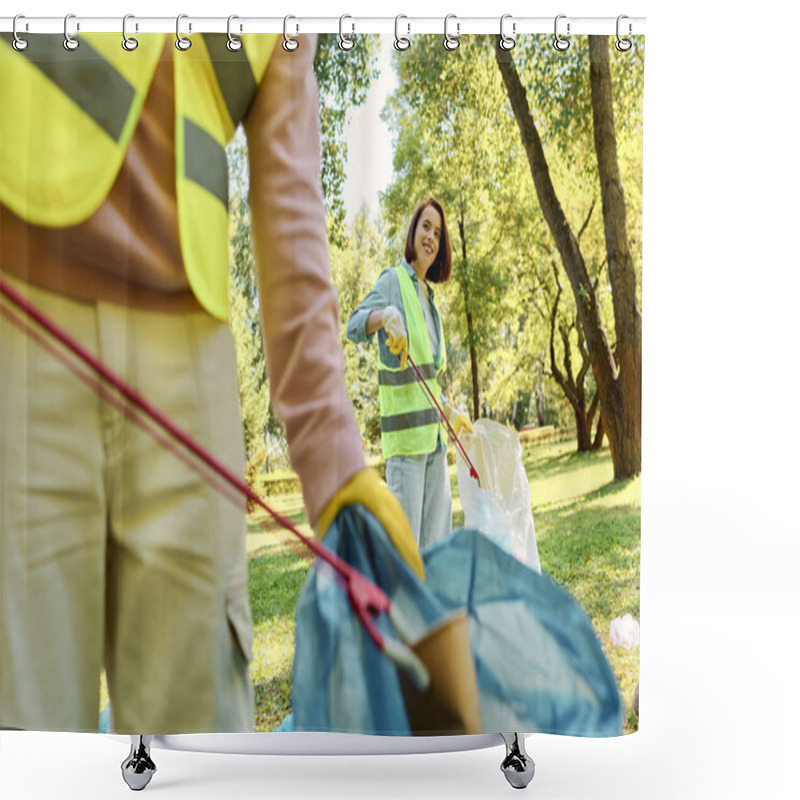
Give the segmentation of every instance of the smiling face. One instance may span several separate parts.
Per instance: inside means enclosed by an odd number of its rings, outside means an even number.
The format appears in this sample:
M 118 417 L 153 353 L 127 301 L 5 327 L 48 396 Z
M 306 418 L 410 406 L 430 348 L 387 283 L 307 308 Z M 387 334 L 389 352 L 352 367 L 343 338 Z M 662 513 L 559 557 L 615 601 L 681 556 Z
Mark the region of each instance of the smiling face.
M 430 195 L 426 200 L 419 203 L 415 209 L 409 222 L 403 254 L 406 261 L 414 269 L 417 276 L 433 283 L 444 283 L 450 279 L 452 270 L 452 252 L 445 211 L 440 202 Z
M 429 205 L 424 208 L 419 218 L 414 236 L 414 249 L 416 256 L 411 265 L 418 277 L 424 278 L 434 261 L 439 250 L 442 226 L 441 216 L 435 207 Z

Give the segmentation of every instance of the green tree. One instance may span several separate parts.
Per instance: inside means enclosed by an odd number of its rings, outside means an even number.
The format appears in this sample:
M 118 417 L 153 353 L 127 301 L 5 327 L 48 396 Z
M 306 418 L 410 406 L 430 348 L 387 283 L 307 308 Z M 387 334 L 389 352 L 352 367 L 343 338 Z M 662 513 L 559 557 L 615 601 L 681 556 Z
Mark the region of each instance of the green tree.
M 383 233 L 369 218 L 366 207 L 362 207 L 348 230 L 331 249 L 331 275 L 339 294 L 340 320 L 340 335 L 345 357 L 345 378 L 349 396 L 354 406 L 362 438 L 369 448 L 376 452 L 380 446 L 380 413 L 378 401 L 378 350 L 375 342 L 354 344 L 346 339 L 346 328 L 350 315 L 360 304 L 382 270 L 391 260 Z
M 563 84 L 578 83 L 580 73 L 589 87 L 594 147 L 603 212 L 605 239 L 616 342 L 612 348 L 605 328 L 596 286 L 592 281 L 580 244 L 565 214 L 556 191 L 536 120 L 512 54 L 496 46 L 496 59 L 527 156 L 538 200 L 570 282 L 582 331 L 585 338 L 600 398 L 603 426 L 611 447 L 615 478 L 619 479 L 641 472 L 641 311 L 636 269 L 629 240 L 623 186 L 619 167 L 608 37 L 587 37 L 590 54 L 588 72 L 569 68 L 577 62 L 565 59 L 550 70 L 549 75 L 562 73 Z M 571 137 L 577 141 L 588 116 L 575 113 L 586 94 L 585 90 L 569 97 L 570 103 L 562 118 L 556 120 L 554 137 L 563 143 Z
M 348 153 L 345 131 L 348 109 L 363 104 L 371 83 L 380 75 L 376 65 L 380 37 L 373 35 L 358 35 L 356 46 L 344 55 L 338 45 L 338 35 L 318 35 L 314 69 L 319 89 L 320 109 L 321 155 L 321 180 L 329 221 L 329 240 L 333 243 L 341 243 L 345 233 L 345 210 L 342 196 Z
M 513 121 L 505 110 L 501 83 L 491 60 L 491 51 L 482 39 L 465 39 L 457 52 L 443 51 L 439 37 L 428 36 L 415 38 L 414 47 L 393 57 L 399 80 L 398 90 L 388 100 L 384 115 L 395 137 L 394 179 L 382 198 L 388 231 L 399 253 L 402 249 L 407 225 L 415 204 L 433 193 L 444 205 L 452 240 L 454 261 L 453 280 L 435 295 L 445 310 L 450 380 L 459 396 L 464 389 L 469 394 L 474 418 L 486 411 L 480 387 L 489 383 L 491 372 L 489 356 L 509 333 L 502 308 L 507 295 L 510 277 L 517 266 L 507 246 L 525 220 L 519 199 L 525 188 L 513 166 L 522 153 L 513 136 Z
M 249 207 L 246 200 L 249 175 L 245 140 L 241 130 L 227 148 L 229 168 L 229 250 L 230 275 L 229 284 L 230 318 L 236 349 L 241 414 L 244 432 L 246 460 L 246 478 L 249 485 L 255 487 L 260 473 L 265 470 L 285 468 L 288 462 L 283 428 L 271 410 L 260 318 L 259 303 L 251 234 Z
M 578 315 L 573 310 L 568 313 L 561 313 L 560 307 L 563 294 L 563 289 L 555 260 L 551 260 L 555 292 L 546 288 L 549 324 L 549 368 L 546 373 L 551 376 L 561 389 L 572 410 L 575 421 L 578 452 L 583 452 L 593 449 L 592 425 L 599 408 L 599 394 L 596 390 L 590 369 L 591 361 Z M 577 371 L 573 368 L 574 350 L 580 357 L 580 364 Z M 560 354 L 558 350 L 558 340 L 560 340 Z

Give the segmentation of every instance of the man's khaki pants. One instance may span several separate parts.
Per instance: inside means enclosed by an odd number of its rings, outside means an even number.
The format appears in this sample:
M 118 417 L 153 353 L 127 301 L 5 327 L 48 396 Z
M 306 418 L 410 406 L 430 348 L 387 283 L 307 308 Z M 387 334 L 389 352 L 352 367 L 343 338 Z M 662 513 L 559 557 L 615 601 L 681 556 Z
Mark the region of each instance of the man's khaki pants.
M 97 731 L 100 669 L 106 668 L 110 692 L 112 729 L 120 733 L 167 733 L 253 730 L 253 699 L 248 667 L 253 636 L 247 585 L 244 503 L 221 494 L 183 460 L 83 383 L 62 363 L 4 317 L 0 322 L 0 727 L 63 731 Z M 15 281 L 15 287 L 239 476 L 244 462 L 234 349 L 228 327 L 203 313 L 177 314 L 150 313 L 103 303 L 76 303 Z

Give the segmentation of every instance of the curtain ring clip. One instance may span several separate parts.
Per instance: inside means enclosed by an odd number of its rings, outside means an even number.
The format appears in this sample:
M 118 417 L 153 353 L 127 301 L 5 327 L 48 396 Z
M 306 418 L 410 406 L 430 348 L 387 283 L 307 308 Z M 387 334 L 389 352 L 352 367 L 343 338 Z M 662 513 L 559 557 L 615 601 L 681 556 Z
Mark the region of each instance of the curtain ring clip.
M 243 46 L 242 40 L 236 36 L 233 35 L 231 27 L 233 20 L 239 19 L 239 17 L 235 15 L 228 16 L 227 27 L 227 41 L 226 45 L 228 50 L 232 52 L 240 51 Z M 240 24 L 240 34 L 242 30 L 242 26 Z
M 64 19 L 64 40 L 63 45 L 66 50 L 73 51 L 79 47 L 79 40 L 75 37 L 69 34 L 68 28 L 69 20 L 77 18 L 75 14 L 67 14 Z M 76 23 L 76 31 L 77 33 L 80 29 L 79 23 Z
M 395 25 L 394 29 L 395 33 L 395 37 L 394 46 L 397 51 L 404 51 L 410 47 L 410 39 L 406 37 L 410 34 L 410 23 L 406 23 L 407 27 L 407 36 L 402 38 L 399 34 L 399 21 L 402 19 L 407 19 L 407 16 L 400 14 L 395 19 Z
M 553 46 L 557 51 L 562 52 L 566 51 L 570 45 L 570 40 L 567 38 L 562 38 L 559 34 L 559 20 L 567 18 L 567 15 L 561 14 L 555 17 Z M 568 20 L 567 25 L 567 37 L 570 33 L 570 23 Z
M 287 52 L 294 52 L 299 46 L 299 41 L 295 37 L 288 35 L 288 24 L 289 20 L 296 20 L 296 17 L 289 15 L 284 18 L 283 33 L 284 38 L 283 47 Z M 299 31 L 299 26 L 296 26 L 296 32 Z
M 191 39 L 181 34 L 180 27 L 181 20 L 188 18 L 188 14 L 179 14 L 176 19 L 176 39 L 175 44 L 176 48 L 182 51 L 188 50 L 192 44 Z M 188 27 L 189 31 L 191 35 L 191 24 L 190 22 Z
M 512 18 L 512 14 L 504 14 L 500 20 L 500 32 L 499 47 L 505 51 L 511 51 L 515 46 L 515 39 L 513 38 L 513 34 L 516 34 L 516 23 L 512 21 L 512 32 L 512 36 L 506 36 L 504 29 L 505 20 Z
M 340 49 L 344 51 L 352 50 L 355 45 L 354 39 L 343 34 L 343 24 L 345 19 L 353 19 L 350 15 L 345 14 L 340 17 L 339 24 L 339 39 L 338 44 Z M 351 31 L 354 33 L 355 24 L 351 22 Z
M 444 24 L 444 36 L 443 45 L 448 51 L 452 51 L 458 48 L 460 44 L 459 39 L 451 36 L 448 31 L 448 24 L 450 19 L 457 18 L 457 15 L 453 14 L 449 14 L 445 17 Z M 456 36 L 460 35 L 460 22 L 456 21 Z
M 625 52 L 629 51 L 632 47 L 632 40 L 629 38 L 632 32 L 632 26 L 630 22 L 628 24 L 628 37 L 621 37 L 620 33 L 621 21 L 624 19 L 630 19 L 625 15 L 621 15 L 617 18 L 616 25 L 616 43 L 615 45 L 618 51 Z
M 29 41 L 20 37 L 17 31 L 18 20 L 25 19 L 24 15 L 19 14 L 13 17 L 12 29 L 13 39 L 12 45 L 16 51 L 23 51 L 28 47 Z M 28 29 L 28 25 L 26 22 L 25 26 L 26 32 Z
M 129 52 L 135 50 L 138 46 L 138 40 L 135 38 L 127 36 L 127 23 L 129 19 L 135 19 L 134 15 L 130 14 L 126 14 L 123 18 L 122 23 L 122 40 L 121 44 L 122 48 Z M 138 31 L 138 22 L 135 25 L 135 30 Z

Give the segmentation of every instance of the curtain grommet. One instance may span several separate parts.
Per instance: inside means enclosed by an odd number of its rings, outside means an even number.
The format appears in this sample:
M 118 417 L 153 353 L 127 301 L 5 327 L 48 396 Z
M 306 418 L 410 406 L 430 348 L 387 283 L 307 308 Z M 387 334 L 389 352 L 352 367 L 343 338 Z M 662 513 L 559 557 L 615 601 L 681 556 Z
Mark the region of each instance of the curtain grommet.
M 352 19 L 351 15 L 345 14 L 340 17 L 339 24 L 339 34 L 338 45 L 340 49 L 346 52 L 352 50 L 355 46 L 355 40 L 350 36 L 346 36 L 343 31 L 344 21 L 347 19 Z M 354 32 L 354 24 L 351 23 L 351 32 Z
M 191 46 L 191 39 L 181 33 L 180 28 L 181 20 L 188 18 L 188 14 L 179 14 L 176 19 L 176 36 L 175 47 L 181 51 L 187 51 Z M 191 23 L 189 23 L 189 34 L 191 34 Z
M 401 52 L 407 50 L 410 46 L 411 42 L 408 36 L 410 33 L 410 24 L 407 22 L 407 34 L 404 38 L 399 35 L 399 21 L 402 19 L 407 19 L 407 16 L 400 14 L 395 19 L 395 36 L 394 45 L 395 49 Z
M 505 34 L 504 27 L 505 20 L 512 18 L 512 14 L 504 14 L 500 20 L 499 47 L 505 51 L 511 51 L 515 46 L 516 42 L 513 36 L 516 32 L 516 23 L 512 21 L 512 36 L 508 36 Z
M 12 37 L 13 35 L 12 45 L 14 49 L 21 52 L 28 48 L 29 42 L 25 39 L 20 37 L 17 29 L 18 21 L 21 19 L 26 19 L 24 15 L 19 14 L 14 16 L 12 24 Z M 27 22 L 26 24 L 26 31 L 27 29 Z
M 288 15 L 284 18 L 283 33 L 284 40 L 282 44 L 285 51 L 289 52 L 293 52 L 297 50 L 299 46 L 299 42 L 298 39 L 288 34 L 288 24 L 289 20 L 296 20 L 296 16 Z M 297 25 L 296 30 L 297 32 Z
M 66 50 L 70 51 L 74 51 L 78 48 L 80 43 L 78 39 L 70 34 L 68 28 L 69 20 L 77 18 L 75 14 L 67 14 L 64 19 L 64 40 L 63 45 Z M 80 29 L 79 23 L 76 23 L 76 31 L 77 33 Z
M 238 15 L 232 15 L 228 17 L 227 26 L 227 40 L 226 47 L 231 52 L 237 52 L 243 48 L 243 41 L 232 33 L 231 25 L 233 20 L 239 19 Z M 240 34 L 242 30 L 242 26 L 240 24 Z
M 460 23 L 457 19 L 456 25 L 456 37 L 450 36 L 448 29 L 448 24 L 450 19 L 457 18 L 457 15 L 453 14 L 449 14 L 445 17 L 444 24 L 444 35 L 443 46 L 449 51 L 454 51 L 459 47 L 460 42 L 457 36 L 460 35 Z
M 555 16 L 554 29 L 554 34 L 553 47 L 559 52 L 565 52 L 570 46 L 570 40 L 560 36 L 558 28 L 559 28 L 559 21 L 568 17 L 563 14 Z M 567 37 L 570 33 L 570 24 L 568 20 L 566 29 Z
M 136 50 L 139 44 L 137 39 L 127 35 L 127 24 L 129 19 L 135 19 L 134 15 L 130 14 L 126 14 L 123 18 L 122 25 L 122 40 L 121 45 L 123 49 L 129 52 Z M 136 24 L 134 29 L 138 31 L 138 24 Z
M 620 33 L 621 21 L 625 19 L 630 19 L 625 15 L 621 15 L 617 18 L 616 25 L 616 41 L 615 46 L 618 51 L 623 52 L 628 52 L 632 47 L 632 41 L 630 37 L 632 30 L 630 22 L 628 24 L 628 37 L 622 37 Z

